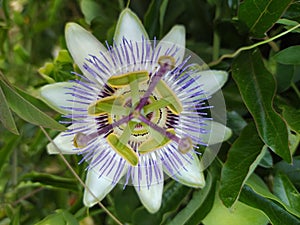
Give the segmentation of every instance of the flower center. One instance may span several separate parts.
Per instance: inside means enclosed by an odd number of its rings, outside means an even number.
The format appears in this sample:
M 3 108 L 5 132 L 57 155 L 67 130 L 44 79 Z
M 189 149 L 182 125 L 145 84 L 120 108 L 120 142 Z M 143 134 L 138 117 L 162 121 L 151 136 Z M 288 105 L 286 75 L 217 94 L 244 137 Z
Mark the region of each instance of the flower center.
M 188 138 L 179 138 L 175 133 L 174 128 L 167 125 L 168 117 L 176 117 L 183 111 L 181 103 L 175 94 L 161 78 L 167 73 L 171 72 L 174 66 L 174 59 L 169 56 L 164 56 L 159 59 L 159 67 L 155 73 L 149 75 L 148 71 L 135 71 L 128 73 L 110 77 L 107 81 L 107 85 L 109 89 L 114 89 L 112 95 L 101 98 L 93 103 L 88 108 L 88 114 L 97 118 L 106 116 L 108 121 L 107 125 L 99 128 L 97 135 L 105 134 L 107 141 L 112 148 L 132 165 L 134 166 L 138 164 L 138 155 L 145 154 L 161 148 L 172 140 L 178 143 L 179 149 L 182 153 L 188 152 L 192 147 L 192 141 Z M 78 147 L 85 147 L 91 138 L 95 138 L 95 134 L 85 136 L 81 133 L 75 136 L 74 144 Z

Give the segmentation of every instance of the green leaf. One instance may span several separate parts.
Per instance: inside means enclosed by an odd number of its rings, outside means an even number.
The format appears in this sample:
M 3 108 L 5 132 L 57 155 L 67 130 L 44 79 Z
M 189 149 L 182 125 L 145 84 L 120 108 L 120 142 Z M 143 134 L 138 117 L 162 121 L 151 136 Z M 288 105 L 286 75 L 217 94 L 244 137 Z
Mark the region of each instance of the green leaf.
M 269 189 L 261 178 L 255 174 L 251 174 L 253 175 L 247 180 L 246 184 L 253 189 L 254 192 L 262 197 L 270 200 L 274 202 L 276 202 L 277 205 L 281 205 L 286 211 L 300 218 L 300 212 L 294 208 L 284 203 L 281 199 L 270 192 Z
M 6 97 L 9 107 L 21 118 L 30 123 L 40 126 L 53 129 L 62 131 L 65 130 L 65 127 L 41 111 L 20 95 L 8 85 L 4 82 L 0 80 L 0 86 L 2 89 Z
M 147 225 L 160 224 L 163 219 L 163 217 L 166 213 L 170 213 L 174 211 L 181 203 L 186 195 L 188 195 L 189 191 L 188 187 L 184 186 L 177 182 L 171 182 L 166 188 L 166 189 L 163 194 L 163 196 L 162 205 L 160 209 L 157 213 L 153 214 L 148 213 L 146 209 L 142 208 L 136 210 L 133 215 L 133 224 L 136 225 Z
M 274 59 L 278 62 L 282 64 L 291 65 L 299 65 L 300 63 L 300 56 L 299 58 L 300 52 L 300 45 L 296 45 L 287 48 L 279 52 L 275 55 L 274 54 Z
M 19 133 L 17 128 L 13 117 L 10 110 L 3 92 L 1 86 L 0 87 L 0 120 L 5 128 L 6 128 L 11 132 L 18 135 Z
M 238 13 L 238 19 L 247 26 L 249 33 L 254 36 L 258 38 L 265 37 L 265 34 L 281 16 L 293 0 L 244 0 L 240 5 Z
M 90 24 L 93 19 L 102 14 L 99 13 L 104 11 L 102 10 L 101 6 L 96 2 L 98 1 L 90 0 L 82 0 L 80 3 L 80 5 L 82 12 L 84 15 L 85 19 L 88 25 L 89 24 Z
M 274 171 L 280 171 L 285 174 L 286 174 L 293 184 L 300 188 L 300 178 L 299 174 L 300 168 L 300 157 L 295 157 L 293 160 L 293 164 L 289 164 L 284 161 L 282 161 L 276 164 L 274 169 L 276 170 Z
M 215 186 L 215 182 L 212 181 L 212 177 L 210 173 L 208 173 L 208 174 L 205 187 L 201 190 L 199 190 L 195 191 L 192 198 L 189 202 L 186 207 L 179 212 L 171 222 L 167 223 L 167 225 L 182 225 L 187 224 L 187 221 L 191 219 L 191 218 L 204 203 L 206 208 L 207 206 L 207 202 L 206 200 L 212 188 L 212 186 L 213 182 Z
M 291 162 L 291 154 L 288 145 L 288 134 L 286 125 L 282 119 L 273 108 L 273 102 L 276 86 L 274 78 L 270 72 L 265 67 L 258 49 L 252 52 L 242 52 L 234 61 L 232 67 L 233 73 L 233 77 L 238 86 L 240 92 L 244 102 L 253 117 L 260 136 L 266 145 L 273 151 L 288 162 Z
M 233 144 L 229 151 L 227 160 L 224 165 L 222 170 L 221 177 L 220 196 L 225 206 L 229 207 L 233 205 L 237 200 L 241 190 L 244 184 L 249 176 L 253 171 L 258 164 L 265 153 L 266 148 L 262 151 L 264 144 L 259 137 L 256 131 L 254 124 L 249 124 L 242 132 L 240 136 Z
M 299 134 L 300 134 L 300 112 L 299 108 L 298 110 L 292 107 L 285 105 L 281 107 L 283 108 L 283 110 L 282 114 L 287 123 L 291 129 Z
M 272 168 L 273 166 L 273 159 L 271 154 L 269 150 L 267 149 L 265 152 L 264 156 L 263 157 L 259 163 L 259 166 L 266 168 Z
M 56 210 L 56 213 L 54 214 L 52 214 L 46 217 L 41 221 L 35 224 L 36 225 L 53 225 L 51 224 L 60 225 L 79 225 L 79 224 L 75 217 L 67 211 L 63 210 Z
M 159 28 L 160 8 L 162 1 L 163 0 L 152 0 L 148 9 L 144 17 L 144 24 L 147 31 L 150 39 L 153 39 L 154 36 L 159 33 Z
M 15 135 L 11 135 L 11 137 L 6 139 L 5 142 L 5 144 L 1 147 L 0 154 L 0 176 L 3 167 L 8 160 L 9 157 L 12 153 L 15 148 L 19 143 L 20 141 L 20 137 Z
M 130 216 L 135 209 L 140 205 L 140 201 L 133 187 L 126 187 L 126 189 L 124 190 L 120 188 L 116 187 L 114 191 L 114 192 L 118 192 L 117 193 L 113 195 L 114 206 L 116 214 L 121 221 L 131 223 L 132 221 L 132 216 Z
M 300 220 L 286 211 L 286 210 L 277 204 L 273 201 L 260 195 L 253 191 L 253 189 L 246 185 L 245 185 L 241 193 L 240 197 L 240 201 L 254 208 L 260 209 L 261 210 L 268 216 L 271 221 L 273 225 L 280 225 L 285 224 L 294 225 L 298 225 L 300 224 Z
M 27 182 L 26 183 L 22 183 L 20 187 L 29 186 L 33 185 L 34 186 L 40 186 L 48 188 L 64 189 L 65 190 L 76 192 L 78 191 L 78 184 L 76 180 L 71 178 L 66 178 L 59 176 L 49 174 L 34 172 L 32 172 L 27 174 L 23 177 L 23 180 Z
M 287 65 L 279 63 L 277 63 L 276 66 L 276 72 L 275 76 L 277 83 L 277 92 L 280 93 L 288 89 L 291 85 L 293 80 L 294 74 L 294 66 L 292 65 Z
M 289 206 L 295 210 L 299 212 L 300 212 L 300 195 L 296 188 L 295 187 L 291 182 L 287 176 L 281 172 L 279 172 L 275 175 L 274 180 L 274 188 L 273 186 L 274 195 L 275 195 L 280 198 L 283 203 Z

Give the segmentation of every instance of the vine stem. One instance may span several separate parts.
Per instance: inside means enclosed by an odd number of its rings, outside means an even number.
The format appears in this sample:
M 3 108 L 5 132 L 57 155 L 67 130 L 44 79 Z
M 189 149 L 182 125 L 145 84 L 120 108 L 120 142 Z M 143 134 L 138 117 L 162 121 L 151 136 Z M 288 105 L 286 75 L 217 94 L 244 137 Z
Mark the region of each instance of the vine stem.
M 275 40 L 283 36 L 300 27 L 300 24 L 297 24 L 297 25 L 275 36 L 249 46 L 245 46 L 240 48 L 233 53 L 231 54 L 225 54 L 221 56 L 218 60 L 210 62 L 208 65 L 209 66 L 214 66 L 220 63 L 223 59 L 228 58 L 233 58 L 237 56 L 237 55 L 243 51 L 252 49 L 264 44 L 266 44 Z
M 114 220 L 117 224 L 122 225 L 123 225 L 106 207 L 101 203 L 95 195 L 90 189 L 78 175 L 74 170 L 67 160 L 66 159 L 62 153 L 62 152 L 54 142 L 47 132 L 46 131 L 41 125 L 40 128 L 45 135 L 46 137 L 53 145 L 59 153 L 59 155 L 68 168 L 72 173 L 74 176 L 79 182 L 93 197 L 94 198 L 98 200 L 98 205 Z
M 296 85 L 295 86 L 295 82 L 294 84 L 292 81 L 291 86 L 295 92 L 299 99 L 300 99 L 300 92 Z

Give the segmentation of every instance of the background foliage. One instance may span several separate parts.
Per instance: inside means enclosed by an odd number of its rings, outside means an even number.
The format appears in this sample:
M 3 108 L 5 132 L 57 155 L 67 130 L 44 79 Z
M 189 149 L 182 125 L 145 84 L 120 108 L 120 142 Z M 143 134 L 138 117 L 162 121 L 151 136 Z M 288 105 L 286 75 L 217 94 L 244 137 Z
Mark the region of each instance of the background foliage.
M 142 207 L 133 188 L 127 187 L 123 192 L 122 187 L 116 187 L 102 203 L 123 223 L 142 225 L 151 224 L 219 224 L 253 224 L 300 224 L 300 152 L 298 146 L 300 139 L 300 27 L 300 2 L 295 0 L 155 0 L 142 1 L 132 0 L 128 5 L 142 20 L 150 36 L 160 38 L 175 24 L 184 24 L 187 31 L 187 47 L 196 53 L 213 68 L 230 71 L 230 78 L 223 90 L 227 108 L 228 125 L 233 131 L 232 139 L 223 144 L 217 158 L 206 171 L 207 184 L 203 190 L 191 189 L 173 181 L 168 181 L 164 191 L 162 207 L 158 213 L 150 214 Z M 116 222 L 100 208 L 96 206 L 88 210 L 82 204 L 82 187 L 59 157 L 47 155 L 45 148 L 48 141 L 39 126 L 46 127 L 48 132 L 53 138 L 64 127 L 58 123 L 60 115 L 49 108 L 37 97 L 37 89 L 45 84 L 72 79 L 70 72 L 75 70 L 72 60 L 68 55 L 63 35 L 65 22 L 74 21 L 91 30 L 99 40 L 111 42 L 116 22 L 120 12 L 128 3 L 122 0 L 81 0 L 74 1 L 52 0 L 45 1 L 23 0 L 1 0 L 0 5 L 0 72 L 0 159 L 0 224 L 73 224 L 115 224 Z M 86 164 L 77 165 L 80 159 L 76 156 L 67 156 L 76 173 L 84 180 Z

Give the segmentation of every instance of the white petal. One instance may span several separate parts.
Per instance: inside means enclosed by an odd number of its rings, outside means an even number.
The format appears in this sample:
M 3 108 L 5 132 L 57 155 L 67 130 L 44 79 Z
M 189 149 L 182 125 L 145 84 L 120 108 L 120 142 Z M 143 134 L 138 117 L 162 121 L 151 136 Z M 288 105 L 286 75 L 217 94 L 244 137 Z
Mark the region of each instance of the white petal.
M 206 95 L 210 96 L 212 95 L 217 91 L 221 89 L 222 87 L 226 82 L 228 78 L 228 74 L 226 71 L 212 70 L 204 70 L 206 71 L 201 71 L 198 76 L 200 76 L 197 80 L 197 84 L 199 85 L 203 85 L 203 90 L 205 91 Z
M 65 36 L 68 49 L 74 60 L 86 77 L 94 82 L 94 78 L 83 68 L 84 63 L 86 63 L 85 59 L 89 57 L 89 55 L 99 56 L 100 58 L 99 52 L 103 52 L 103 53 L 107 52 L 107 49 L 89 32 L 79 25 L 75 23 L 68 23 L 65 28 Z
M 203 169 L 197 156 L 195 153 L 191 153 L 192 157 L 193 158 L 188 161 L 190 162 L 185 162 L 185 163 L 182 167 L 178 169 L 176 174 L 172 175 L 169 174 L 168 170 L 164 167 L 164 171 L 170 176 L 179 182 L 185 185 L 192 187 L 199 188 L 203 188 L 205 185 L 205 180 L 203 172 Z M 184 163 L 185 160 L 183 158 L 182 154 L 178 154 Z
M 138 166 L 132 168 L 132 181 L 138 195 L 142 203 L 145 207 L 150 213 L 154 213 L 158 211 L 161 205 L 162 200 L 163 186 L 164 183 L 163 178 L 163 173 L 162 164 L 159 158 L 153 153 L 149 153 L 149 155 L 144 155 L 140 156 L 140 161 Z
M 120 15 L 116 28 L 114 36 L 114 40 L 117 46 L 118 46 L 123 43 L 122 42 L 124 36 L 127 40 L 130 40 L 140 42 L 142 41 L 142 36 L 145 40 L 149 40 L 148 35 L 142 23 L 135 13 L 133 13 L 130 9 L 126 8 Z
M 63 132 L 61 133 L 53 139 L 54 144 L 50 143 L 47 146 L 47 150 L 49 154 L 59 154 L 61 150 L 62 154 L 75 154 L 79 151 L 73 150 L 75 149 L 73 143 L 74 135 L 67 135 L 66 136 L 67 132 Z M 59 149 L 59 150 L 53 145 L 55 144 Z M 69 128 L 73 128 L 72 124 Z
M 89 169 L 86 180 L 86 184 L 90 190 L 85 189 L 83 201 L 87 207 L 91 207 L 97 203 L 98 201 L 102 201 L 105 196 L 110 192 L 124 175 L 127 171 L 127 167 L 124 160 L 123 166 L 119 167 L 120 157 L 110 148 L 108 144 L 103 143 L 103 144 L 99 142 L 98 154 L 95 154 L 92 161 L 90 163 L 90 167 L 95 163 L 94 167 Z M 102 151 L 106 151 L 109 153 L 100 154 L 104 152 Z M 112 157 L 114 159 L 111 161 Z
M 109 180 L 102 177 L 99 178 L 99 174 L 93 169 L 92 169 L 88 171 L 86 181 L 86 185 L 88 186 L 89 190 L 85 189 L 84 194 L 83 201 L 85 206 L 90 207 L 91 207 L 97 203 L 98 201 L 102 201 L 109 192 L 114 188 L 115 184 L 114 184 Z M 93 194 L 89 193 L 90 190 Z
M 60 83 L 56 83 L 43 86 L 40 90 L 40 98 L 44 101 L 50 106 L 57 111 L 63 114 L 71 113 L 70 112 L 70 110 L 63 109 L 62 106 L 67 107 L 72 107 L 73 103 L 70 101 L 71 99 L 70 95 L 66 95 L 67 89 L 65 88 L 70 88 L 75 84 L 73 84 L 69 82 L 58 82 Z
M 170 49 L 175 46 L 177 48 L 178 48 L 175 56 L 177 61 L 177 65 L 181 63 L 184 57 L 185 51 L 185 36 L 186 32 L 185 31 L 185 27 L 181 25 L 176 25 L 169 31 L 159 43 L 156 49 L 158 49 L 157 50 L 161 48 L 160 53 L 160 55 L 164 55 L 167 50 Z
M 207 127 L 204 128 L 208 131 L 210 131 L 206 134 L 202 134 L 201 137 L 203 142 L 208 144 L 209 145 L 217 144 L 227 140 L 231 137 L 232 133 L 231 129 L 227 127 L 220 123 L 213 121 L 206 121 Z
M 141 201 L 144 206 L 150 213 L 154 213 L 158 211 L 161 205 L 162 200 L 163 186 L 163 182 L 156 184 L 152 184 L 149 188 L 147 187 L 138 187 L 134 186 L 139 197 Z

